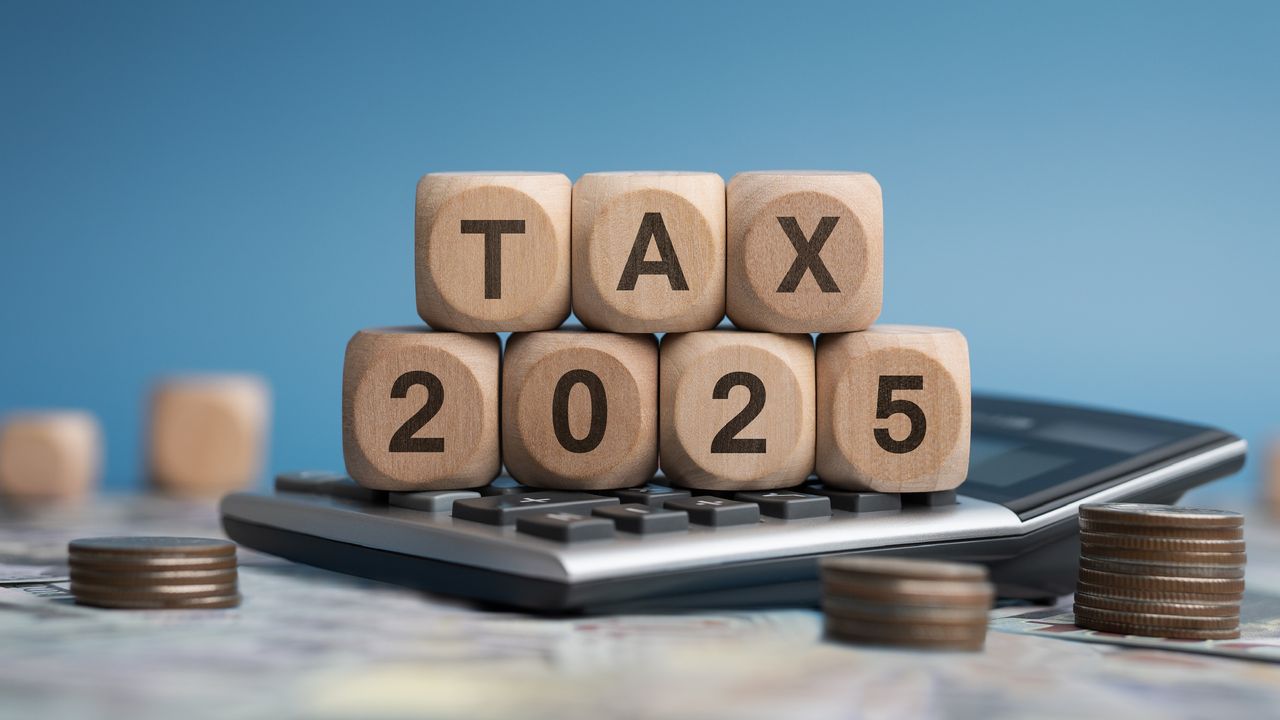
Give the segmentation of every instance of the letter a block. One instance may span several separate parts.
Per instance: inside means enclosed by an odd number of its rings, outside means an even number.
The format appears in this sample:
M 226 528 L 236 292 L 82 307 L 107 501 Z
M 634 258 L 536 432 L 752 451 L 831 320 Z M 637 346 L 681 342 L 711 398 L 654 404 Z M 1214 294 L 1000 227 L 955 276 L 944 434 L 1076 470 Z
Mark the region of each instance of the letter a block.
M 573 193 L 573 302 L 575 315 L 590 328 L 628 333 L 693 331 L 714 328 L 724 315 L 725 271 L 725 192 L 722 177 L 710 172 L 620 172 L 587 174 L 578 180 Z
M 660 449 L 663 472 L 676 483 L 686 487 L 717 490 L 751 490 L 790 487 L 802 483 L 812 471 L 814 459 L 814 348 L 809 335 L 780 335 L 722 330 L 664 336 L 660 353 Z
M 416 211 L 416 262 L 418 313 L 432 328 L 465 332 L 525 331 L 556 328 L 568 315 L 570 304 L 570 236 L 571 184 L 566 176 L 556 173 L 434 173 L 423 176 L 418 185 Z
M 970 439 L 971 409 L 969 358 L 966 339 L 958 331 L 939 328 L 881 325 L 863 332 L 820 336 L 817 354 L 818 424 L 816 470 L 823 482 L 833 487 L 891 493 L 940 491 L 956 488 L 967 476 Z
M 870 174 L 845 172 L 752 172 L 736 175 L 728 185 L 727 314 L 737 327 L 776 332 L 844 332 L 869 328 L 881 311 L 883 277 L 883 211 L 880 185 Z
M 93 490 L 99 479 L 102 457 L 102 434 L 97 419 L 88 412 L 67 410 L 63 411 L 28 412 L 7 416 L 0 425 L 0 495 L 11 502 L 33 505 L 46 502 L 72 502 L 82 499 Z
M 348 343 L 344 365 L 342 421 L 344 454 L 348 473 L 363 487 L 393 491 L 460 489 L 486 485 L 500 472 L 498 417 L 499 341 L 493 334 L 434 333 L 418 327 L 363 329 Z
M 513 335 L 509 338 L 503 368 L 502 428 L 504 461 L 511 475 L 526 485 L 546 488 L 592 490 L 629 487 L 649 482 L 657 468 L 657 393 L 658 347 L 652 335 L 621 335 L 605 333 L 557 331 Z

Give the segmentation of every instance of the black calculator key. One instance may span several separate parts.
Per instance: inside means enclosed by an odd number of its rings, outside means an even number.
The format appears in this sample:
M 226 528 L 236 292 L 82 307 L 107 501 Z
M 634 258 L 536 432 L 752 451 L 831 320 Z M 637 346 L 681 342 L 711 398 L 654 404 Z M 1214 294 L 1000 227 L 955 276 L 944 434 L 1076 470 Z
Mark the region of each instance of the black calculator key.
M 680 531 L 687 530 L 689 523 L 689 515 L 684 511 L 662 508 L 640 503 L 629 503 L 620 505 L 593 508 L 593 515 L 612 520 L 620 531 L 638 534 L 649 534 Z
M 443 490 L 439 491 L 405 492 L 393 492 L 389 494 L 389 505 L 428 512 L 446 512 L 452 509 L 454 502 L 459 500 L 474 499 L 481 497 L 477 491 L 452 490 Z
M 521 484 L 510 477 L 499 477 L 492 481 L 489 485 L 479 488 L 478 491 L 482 496 L 492 496 L 523 493 L 535 491 L 535 489 Z
M 774 491 L 762 491 L 740 492 L 736 493 L 736 499 L 757 504 L 760 508 L 761 513 L 767 516 L 784 519 L 799 519 L 831 516 L 832 509 L 831 502 L 828 497 L 789 490 L 778 490 Z
M 325 483 L 323 490 L 324 494 L 345 499 L 377 504 L 386 504 L 388 497 L 388 492 L 366 488 L 358 484 L 350 478 L 344 477 L 339 477 Z
M 904 502 L 913 505 L 929 507 L 942 507 L 956 504 L 957 496 L 955 490 L 945 490 L 945 491 L 910 493 L 903 493 Z
M 810 485 L 805 487 L 806 492 L 822 495 L 828 497 L 834 509 L 854 513 L 885 511 L 899 511 L 902 506 L 902 500 L 900 495 L 896 494 L 865 491 L 847 491 L 831 489 L 821 485 Z
M 520 515 L 516 521 L 516 527 L 519 532 L 561 542 L 571 542 L 611 538 L 614 534 L 614 524 L 610 520 L 585 516 L 569 512 L 553 512 Z
M 705 495 L 685 498 L 678 498 L 666 501 L 664 507 L 668 509 L 682 510 L 688 513 L 691 522 L 701 525 L 720 527 L 757 523 L 760 517 L 760 508 L 755 504 L 718 497 Z
M 275 492 L 312 493 L 324 493 L 326 484 L 344 479 L 345 475 L 324 471 L 296 471 L 277 474 L 274 480 Z
M 688 497 L 692 495 L 689 491 L 653 484 L 643 486 L 616 490 L 607 491 L 603 493 L 616 497 L 623 503 L 636 503 L 646 505 L 652 508 L 661 508 L 666 500 L 682 497 Z
M 595 507 L 605 505 L 615 505 L 619 502 L 616 498 L 572 492 L 550 491 L 536 491 L 517 494 L 507 494 L 457 501 L 453 504 L 452 517 L 494 525 L 514 525 L 517 516 L 555 512 L 571 512 L 585 516 Z

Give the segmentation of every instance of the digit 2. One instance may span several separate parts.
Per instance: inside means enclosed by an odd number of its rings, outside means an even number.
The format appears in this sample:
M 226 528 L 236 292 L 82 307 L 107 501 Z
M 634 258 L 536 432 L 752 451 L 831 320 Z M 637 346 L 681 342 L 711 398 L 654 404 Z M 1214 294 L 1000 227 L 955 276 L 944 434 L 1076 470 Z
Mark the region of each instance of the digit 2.
M 389 452 L 444 452 L 444 439 L 440 437 L 417 438 L 413 436 L 437 414 L 443 405 L 444 393 L 443 385 L 436 375 L 425 371 L 409 371 L 398 377 L 392 388 L 390 397 L 394 399 L 406 399 L 409 388 L 416 386 L 423 386 L 428 392 L 426 403 L 403 424 L 393 435 L 389 444 Z
M 766 453 L 766 438 L 737 438 L 736 435 L 755 419 L 764 408 L 766 397 L 765 387 L 760 377 L 748 372 L 738 371 L 728 373 L 720 378 L 713 389 L 713 399 L 728 399 L 729 392 L 733 387 L 740 386 L 747 388 L 749 395 L 747 404 L 736 416 L 729 420 L 714 437 L 711 444 L 711 453 Z

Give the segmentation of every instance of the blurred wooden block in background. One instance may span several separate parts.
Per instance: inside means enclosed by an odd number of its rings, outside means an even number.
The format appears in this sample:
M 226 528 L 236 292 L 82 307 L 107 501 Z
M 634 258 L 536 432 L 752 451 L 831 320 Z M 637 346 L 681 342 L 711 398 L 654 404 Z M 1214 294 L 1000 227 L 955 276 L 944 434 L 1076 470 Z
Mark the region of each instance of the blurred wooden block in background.
M 418 183 L 415 228 L 418 313 L 432 328 L 464 332 L 528 331 L 555 328 L 570 314 L 570 241 L 571 183 L 560 173 L 430 173 Z
M 156 487 L 168 493 L 185 496 L 215 496 L 252 485 L 263 472 L 269 426 L 271 401 L 269 387 L 263 379 L 253 375 L 230 374 L 166 378 L 152 390 L 148 446 L 150 478 Z
M 883 213 L 881 187 L 872 175 L 855 172 L 746 172 L 732 177 L 727 190 L 728 223 L 726 312 L 736 327 L 773 332 L 845 332 L 866 329 L 879 317 L 882 301 L 883 269 Z
M 101 427 L 96 417 L 87 412 L 71 410 L 21 412 L 8 415 L 0 423 L 0 494 L 7 501 L 22 505 L 49 502 L 72 502 L 88 496 L 99 482 L 103 456 Z
M 723 330 L 669 335 L 663 337 L 660 353 L 660 451 L 662 471 L 677 484 L 687 487 L 720 490 L 747 490 L 789 487 L 802 483 L 812 471 L 814 459 L 815 378 L 813 340 L 807 335 L 782 335 Z
M 1280 434 L 1273 436 L 1267 448 L 1267 456 L 1264 460 L 1260 471 L 1263 496 L 1269 511 L 1273 518 L 1280 518 Z
M 513 335 L 509 338 L 503 366 L 502 431 L 504 461 L 510 474 L 524 484 L 545 488 L 595 490 L 630 487 L 647 483 L 656 472 L 658 455 L 657 404 L 658 345 L 652 335 L 628 335 L 564 330 Z
M 970 439 L 971 401 L 968 345 L 963 335 L 956 330 L 914 326 L 880 325 L 863 332 L 819 336 L 817 355 L 817 474 L 831 487 L 892 493 L 941 491 L 956 488 L 967 477 Z
M 347 473 L 365 488 L 396 491 L 459 489 L 483 486 L 496 477 L 500 469 L 498 409 L 500 346 L 497 335 L 434 332 L 422 327 L 393 327 L 361 330 L 348 343 L 344 364 L 342 408 L 343 447 Z
M 612 172 L 585 174 L 573 188 L 573 303 L 575 315 L 590 328 L 615 332 L 685 332 L 714 328 L 724 315 L 725 271 L 725 187 L 719 174 L 703 172 Z

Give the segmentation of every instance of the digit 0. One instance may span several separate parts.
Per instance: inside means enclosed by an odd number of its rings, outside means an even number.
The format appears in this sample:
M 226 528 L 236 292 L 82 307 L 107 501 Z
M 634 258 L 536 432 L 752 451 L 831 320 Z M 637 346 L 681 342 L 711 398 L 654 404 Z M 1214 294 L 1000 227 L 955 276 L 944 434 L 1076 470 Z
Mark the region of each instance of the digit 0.
M 874 437 L 881 448 L 888 452 L 896 454 L 905 454 L 913 451 L 921 445 L 925 438 L 927 425 L 925 415 L 921 407 L 912 401 L 893 398 L 893 392 L 900 390 L 923 390 L 923 376 L 886 375 L 879 377 L 876 418 L 886 419 L 898 414 L 905 415 L 910 423 L 910 430 L 906 438 L 899 440 L 894 439 L 886 427 L 874 428 Z
M 607 425 L 608 406 L 605 388 L 600 378 L 593 372 L 583 369 L 576 369 L 567 372 L 559 379 L 553 393 L 552 410 L 552 423 L 557 440 L 564 449 L 574 453 L 587 453 L 599 446 L 603 439 Z M 573 387 L 581 383 L 589 393 L 590 403 L 590 421 L 588 431 L 582 438 L 574 437 L 569 422 L 569 398 Z

